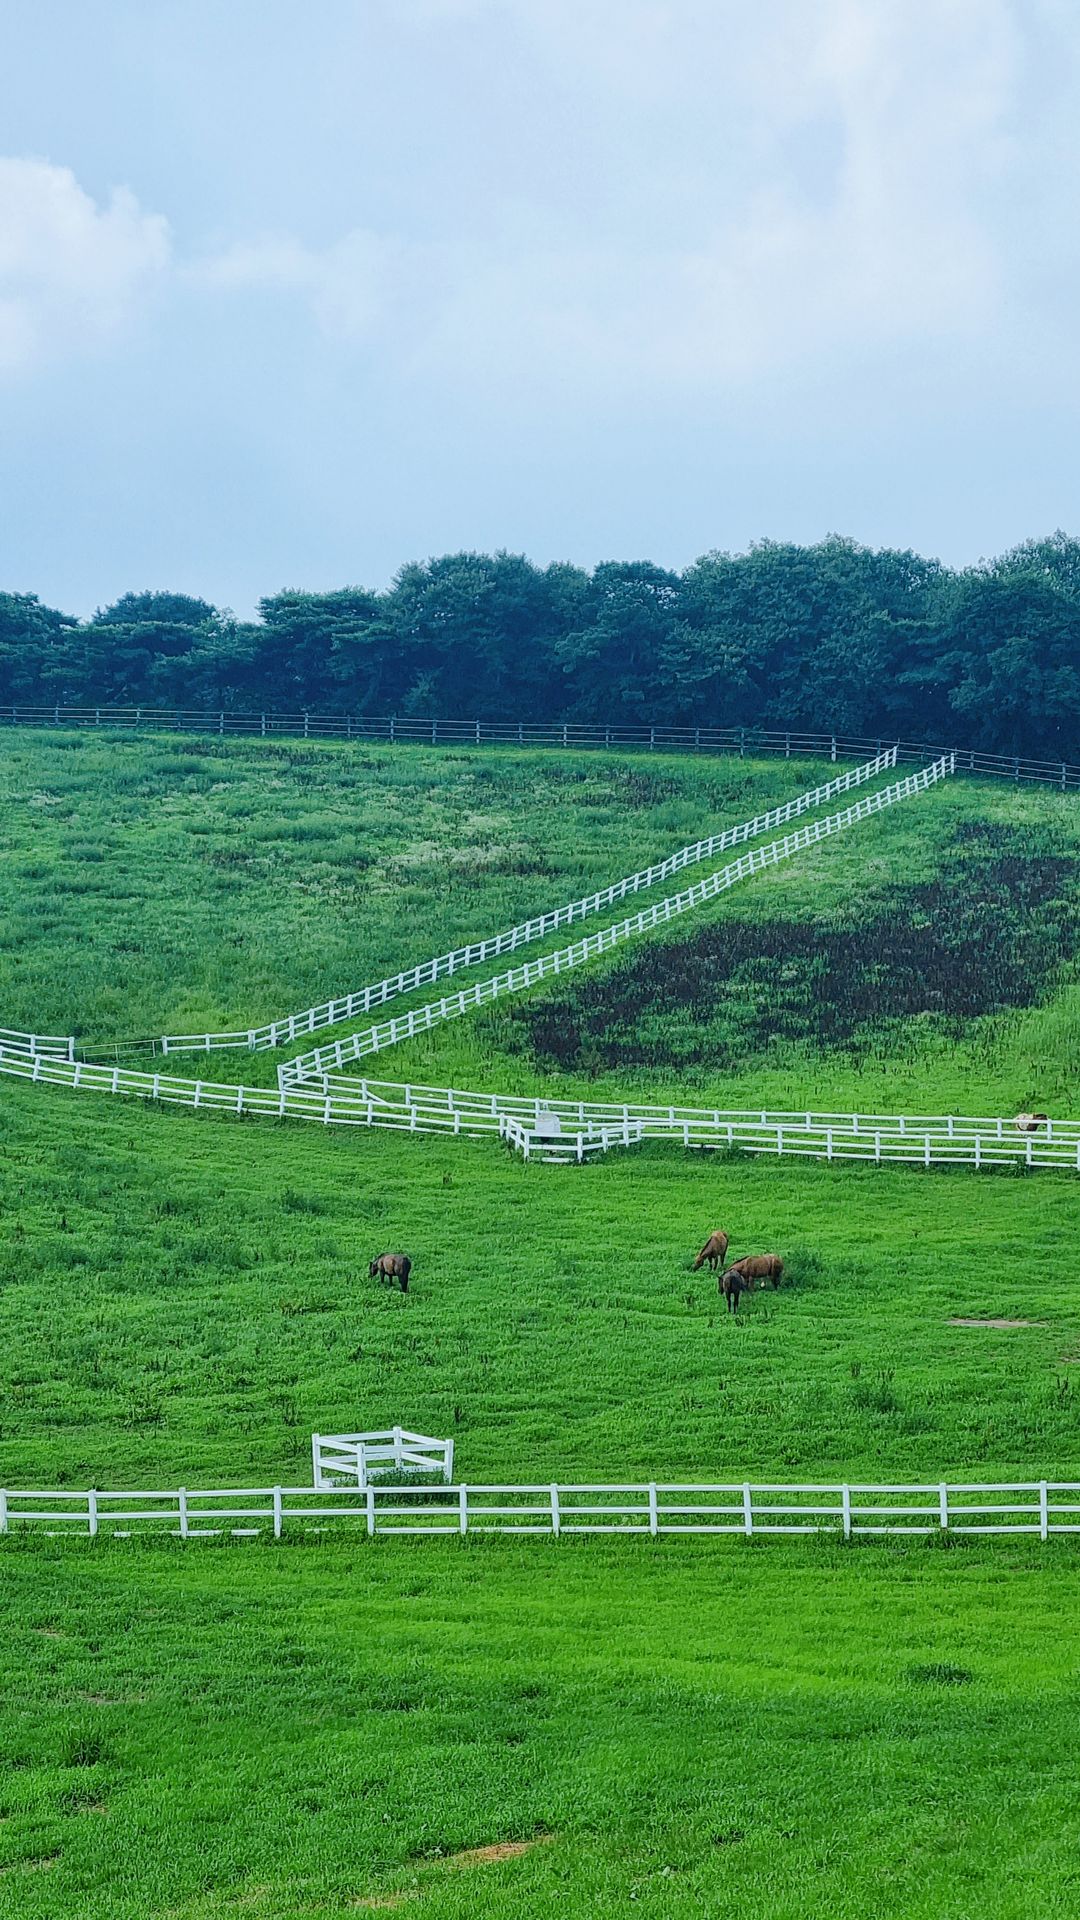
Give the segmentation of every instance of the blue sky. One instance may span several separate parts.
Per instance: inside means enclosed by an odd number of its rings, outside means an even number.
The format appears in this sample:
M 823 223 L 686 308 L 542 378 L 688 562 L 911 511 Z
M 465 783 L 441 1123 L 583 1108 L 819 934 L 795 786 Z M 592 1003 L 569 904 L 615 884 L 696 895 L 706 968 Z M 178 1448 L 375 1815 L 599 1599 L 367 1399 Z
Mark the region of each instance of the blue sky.
M 653 558 L 671 566 L 764 536 L 810 540 L 834 530 L 967 562 L 1054 527 L 1080 528 L 1080 228 L 1080 16 L 1068 0 L 542 0 L 0 0 L 0 583 L 84 614 L 130 587 L 192 590 L 249 615 L 259 594 L 288 586 L 385 585 L 402 561 L 460 547 L 522 549 L 537 559 Z

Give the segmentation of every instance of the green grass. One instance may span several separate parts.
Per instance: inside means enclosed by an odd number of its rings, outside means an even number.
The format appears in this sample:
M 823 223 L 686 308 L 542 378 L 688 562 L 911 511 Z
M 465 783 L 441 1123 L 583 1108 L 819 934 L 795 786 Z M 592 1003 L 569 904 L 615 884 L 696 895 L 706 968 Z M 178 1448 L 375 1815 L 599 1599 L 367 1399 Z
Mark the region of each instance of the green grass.
M 346 992 L 611 881 L 709 831 L 788 798 L 836 773 L 827 763 L 620 759 L 616 756 L 454 752 L 119 738 L 6 733 L 0 747 L 0 796 L 7 858 L 0 870 L 0 1024 L 40 1031 L 77 1031 L 90 1041 L 185 1031 L 245 1028 Z
M 0 1707 L 7 1770 L 0 1791 L 0 1912 L 24 1920 L 348 1916 L 365 1900 L 407 1894 L 402 1911 L 441 1920 L 520 1915 L 814 1916 L 1030 1919 L 1071 1911 L 1077 1878 L 1074 1836 L 1077 1588 L 1070 1549 L 1051 1549 L 1036 1574 L 1027 1549 L 755 1549 L 590 1542 L 392 1548 L 324 1542 L 274 1550 L 32 1546 L 6 1554 L 0 1604 L 8 1662 L 20 1677 Z M 552 1836 L 516 1860 L 456 1868 L 442 1863 L 461 1849 Z
M 1078 1202 L 1075 1177 L 894 1170 L 696 1155 L 661 1146 L 566 1170 L 522 1163 L 492 1141 L 465 1142 L 197 1116 L 13 1084 L 0 1106 L 5 1250 L 0 1291 L 0 1484 L 266 1485 L 307 1472 L 310 1434 L 404 1425 L 455 1438 L 465 1478 L 726 1477 L 1034 1473 L 1080 1478 L 1076 1444 L 1080 1315 L 1073 1274 Z M 687 1269 L 712 1227 L 725 1227 L 736 1251 L 780 1250 L 791 1286 L 754 1296 L 737 1323 L 723 1314 L 713 1275 Z M 368 1260 L 385 1247 L 407 1249 L 416 1263 L 408 1297 L 368 1280 Z M 1014 1331 L 950 1327 L 950 1318 L 986 1315 L 1042 1322 Z
M 0 1915 L 26 1920 L 297 1920 L 403 1894 L 406 1915 L 888 1916 L 1050 1916 L 1075 1908 L 1075 1568 L 1068 1542 L 859 1545 L 674 1541 L 392 1542 L 330 1536 L 241 1545 L 9 1537 L 0 1551 L 8 1687 L 0 1701 Z M 0 1082 L 0 1485 L 270 1484 L 307 1473 L 310 1431 L 404 1423 L 454 1437 L 465 1478 L 1078 1476 L 1080 1313 L 1074 1274 L 1080 1195 L 1074 1178 L 815 1165 L 643 1149 L 576 1169 L 523 1166 L 496 1145 L 220 1119 Z M 557 903 L 801 789 L 823 768 L 622 760 L 62 739 L 4 735 L 7 859 L 0 868 L 0 1021 L 116 1035 L 268 1019 Z M 670 946 L 647 938 L 625 960 L 381 1058 L 386 1077 L 792 1104 L 1076 1112 L 1077 1022 L 1071 889 L 1075 802 L 957 782 L 734 892 Z M 957 993 L 941 902 L 977 931 L 972 988 L 1000 995 L 1017 940 L 1027 1004 L 890 1017 L 916 963 L 889 968 L 888 912 L 923 926 L 948 995 Z M 692 1255 L 717 1225 L 743 1250 L 779 1249 L 792 1283 L 729 1320 Z M 985 859 L 1017 859 L 1019 843 L 1048 883 L 1023 909 L 989 889 Z M 863 927 L 881 971 L 845 998 L 821 969 Z M 417 1262 L 407 1299 L 367 1280 L 371 1253 L 402 1246 Z M 454 1868 L 457 1850 L 538 1838 L 520 1858 Z M 659 992 L 691 980 L 699 956 L 705 984 L 665 1023 Z M 536 1042 L 554 1019 L 578 1051 L 555 1067 Z M 1022 1329 L 952 1327 L 962 1316 L 1029 1319 Z M 216 1070 L 272 1073 L 275 1059 L 234 1055 Z M 988 902 L 1010 921 L 1008 942 L 977 918 Z

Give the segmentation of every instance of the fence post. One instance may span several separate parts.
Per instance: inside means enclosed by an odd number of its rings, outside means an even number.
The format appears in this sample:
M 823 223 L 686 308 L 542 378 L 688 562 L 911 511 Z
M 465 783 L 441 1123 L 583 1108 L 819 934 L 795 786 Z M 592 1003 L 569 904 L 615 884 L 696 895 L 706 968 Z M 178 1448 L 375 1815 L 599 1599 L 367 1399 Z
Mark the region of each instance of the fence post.
M 462 1484 L 459 1488 L 459 1532 L 463 1535 L 468 1531 L 468 1490 L 466 1485 Z
M 369 1483 L 366 1489 L 366 1516 L 367 1532 L 369 1536 L 373 1536 L 376 1531 L 375 1500 L 375 1489 L 373 1483 Z
M 318 1489 L 321 1485 L 319 1459 L 321 1436 L 316 1432 L 312 1437 L 312 1487 Z
M 98 1519 L 97 1494 L 95 1490 L 90 1490 L 87 1495 L 88 1533 L 90 1537 L 96 1537 L 98 1530 Z
M 219 724 L 218 729 L 219 735 L 223 735 L 224 731 L 224 711 L 219 711 Z
M 275 1539 L 280 1539 L 282 1531 L 282 1489 L 279 1485 L 273 1488 L 273 1530 Z
M 403 1429 L 399 1426 L 395 1426 L 393 1430 L 394 1458 L 395 1467 L 399 1469 L 403 1466 Z
M 834 734 L 831 738 L 831 759 L 834 763 L 837 758 L 837 748 L 836 737 Z
M 845 1539 L 850 1539 L 852 1526 L 851 1517 L 851 1506 L 850 1487 L 846 1484 L 841 1488 L 842 1498 L 842 1513 L 843 1535 Z
M 753 1510 L 751 1488 L 750 1483 L 743 1483 L 743 1529 L 746 1536 L 750 1536 L 753 1531 Z
M 1048 1498 L 1048 1484 L 1044 1481 L 1039 1484 L 1039 1515 L 1040 1537 L 1044 1542 L 1048 1537 L 1049 1527 Z
M 948 1488 L 946 1483 L 940 1483 L 939 1490 L 939 1522 L 942 1530 L 947 1530 L 949 1526 Z
M 189 1536 L 189 1523 L 187 1499 L 187 1489 L 182 1487 L 178 1491 L 178 1512 L 179 1534 L 180 1538 L 186 1540 Z
M 657 1487 L 655 1483 L 650 1483 L 648 1490 L 649 1531 L 652 1536 L 657 1536 L 659 1523 L 658 1516 L 658 1502 Z
M 8 1510 L 8 1497 L 7 1490 L 0 1489 L 0 1533 L 7 1533 L 9 1521 Z

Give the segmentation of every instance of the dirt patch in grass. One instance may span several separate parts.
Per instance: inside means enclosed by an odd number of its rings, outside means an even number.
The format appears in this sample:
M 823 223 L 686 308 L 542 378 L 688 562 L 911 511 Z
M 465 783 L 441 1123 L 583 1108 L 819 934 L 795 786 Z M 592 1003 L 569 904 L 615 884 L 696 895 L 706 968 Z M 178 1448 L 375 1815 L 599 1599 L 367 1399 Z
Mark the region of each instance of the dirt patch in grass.
M 594 1073 L 629 1067 L 736 1067 L 783 1044 L 798 1048 L 839 1048 L 860 1057 L 903 1048 L 910 1021 L 928 1022 L 952 1038 L 972 1019 L 1041 1003 L 1080 936 L 1080 913 L 1074 896 L 1075 860 L 1014 830 L 975 823 L 956 833 L 939 874 L 930 882 L 881 889 L 865 899 L 857 923 L 831 924 L 805 919 L 724 920 L 700 927 L 683 939 L 647 943 L 614 968 L 566 983 L 559 992 L 499 1010 L 509 1045 L 547 1071 Z
M 471 1868 L 480 1865 L 518 1857 L 539 1846 L 550 1844 L 555 1835 L 539 1835 L 526 1840 L 496 1843 L 460 1851 L 447 1857 L 437 1864 L 443 1867 L 456 1870 Z
M 541 1834 L 528 1839 L 495 1843 L 461 1850 L 452 1854 L 424 1860 L 421 1864 L 424 1871 L 465 1871 L 476 1867 L 517 1858 L 540 1846 L 550 1844 L 556 1836 L 552 1834 Z M 351 1903 L 354 1908 L 365 1910 L 393 1910 L 420 1897 L 420 1888 L 358 1897 Z
M 963 1317 L 951 1317 L 948 1324 L 961 1327 L 976 1327 L 997 1329 L 1044 1327 L 1048 1324 L 1044 1321 L 990 1317 L 977 1318 Z

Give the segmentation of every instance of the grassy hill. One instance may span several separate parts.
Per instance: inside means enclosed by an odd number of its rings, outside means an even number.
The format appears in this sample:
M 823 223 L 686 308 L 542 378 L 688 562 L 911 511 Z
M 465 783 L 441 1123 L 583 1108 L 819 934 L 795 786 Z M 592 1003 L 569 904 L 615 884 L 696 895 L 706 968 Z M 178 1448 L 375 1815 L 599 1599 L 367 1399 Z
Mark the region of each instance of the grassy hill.
M 0 1709 L 0 1916 L 342 1916 L 396 1900 L 419 1916 L 583 1913 L 1018 1916 L 1068 1910 L 1076 1586 L 1069 1543 L 858 1546 L 619 1541 L 372 1543 L 329 1536 L 243 1547 L 8 1539 L 0 1597 L 12 1684 Z M 656 1148 L 569 1170 L 520 1165 L 497 1146 L 194 1116 L 0 1082 L 0 1485 L 253 1485 L 304 1471 L 310 1431 L 402 1421 L 455 1437 L 465 1477 L 1080 1475 L 1076 1438 L 1080 1315 L 1073 1273 L 1080 1193 L 1075 1179 L 749 1161 Z M 267 1019 L 569 898 L 834 772 L 797 765 L 370 750 L 6 735 L 0 768 L 10 859 L 0 866 L 0 1021 L 97 1037 Z M 799 1104 L 1076 1112 L 1075 801 L 958 781 L 738 890 L 673 934 L 379 1061 L 386 1077 Z M 779 1247 L 793 1283 L 730 1321 L 691 1256 L 716 1225 L 742 1250 Z M 386 1245 L 408 1246 L 417 1265 L 407 1300 L 367 1281 L 367 1259 Z M 519 1856 L 449 1861 L 464 1850 L 528 1841 Z M 274 1069 L 241 1053 L 217 1061 L 226 1078 Z M 1001 1329 L 951 1324 L 983 1316 L 1034 1322 Z

